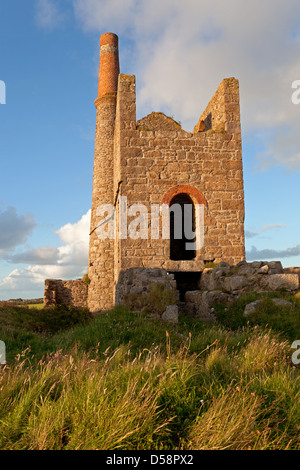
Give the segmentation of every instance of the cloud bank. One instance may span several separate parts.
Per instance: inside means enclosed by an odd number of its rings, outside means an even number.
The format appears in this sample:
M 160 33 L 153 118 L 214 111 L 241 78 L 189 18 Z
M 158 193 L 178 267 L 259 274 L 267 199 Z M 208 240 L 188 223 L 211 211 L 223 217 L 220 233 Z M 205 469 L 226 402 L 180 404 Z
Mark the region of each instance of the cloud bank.
M 161 110 L 175 116 L 187 130 L 191 130 L 223 78 L 234 76 L 240 80 L 242 128 L 244 132 L 251 132 L 261 135 L 263 150 L 258 156 L 260 167 L 265 168 L 273 164 L 280 164 L 291 170 L 300 170 L 300 135 L 298 131 L 300 108 L 292 103 L 292 82 L 300 77 L 300 58 L 299 54 L 300 36 L 300 5 L 298 0 L 271 0 L 244 2 L 240 0 L 216 0 L 212 3 L 201 0 L 151 0 L 73 0 L 75 15 L 84 30 L 101 32 L 114 31 L 130 42 L 130 51 L 124 50 L 124 57 L 135 57 L 135 69 L 126 73 L 137 73 L 138 110 L 147 112 Z M 120 43 L 121 54 L 124 41 Z
M 7 260 L 12 263 L 29 263 L 29 267 L 14 269 L 10 274 L 0 281 L 0 299 L 5 300 L 16 297 L 27 298 L 39 297 L 43 295 L 44 284 L 45 278 L 66 279 L 72 279 L 81 277 L 87 272 L 90 219 L 91 211 L 89 210 L 79 221 L 73 224 L 69 223 L 63 226 L 56 232 L 62 244 L 58 247 L 51 246 L 47 247 L 41 247 L 16 254 L 14 254 Z
M 282 250 L 268 249 L 257 250 L 253 245 L 250 251 L 247 251 L 246 256 L 247 261 L 266 260 L 278 260 L 282 258 L 287 258 L 296 256 L 300 256 L 300 245 Z
M 25 243 L 28 237 L 33 230 L 36 226 L 36 223 L 32 214 L 23 215 L 19 215 L 14 207 L 10 206 L 2 212 L 0 208 L 0 256 L 11 251 L 17 246 Z

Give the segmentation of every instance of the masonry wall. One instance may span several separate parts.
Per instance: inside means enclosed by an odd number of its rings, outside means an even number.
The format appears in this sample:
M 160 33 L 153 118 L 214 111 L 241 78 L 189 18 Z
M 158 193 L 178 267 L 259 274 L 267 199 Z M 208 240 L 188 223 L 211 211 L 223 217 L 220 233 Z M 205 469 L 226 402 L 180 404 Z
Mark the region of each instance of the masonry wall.
M 136 203 L 145 204 L 150 214 L 150 204 L 161 204 L 164 196 L 170 189 L 180 185 L 187 185 L 201 192 L 206 200 L 204 228 L 204 247 L 197 252 L 196 259 L 191 261 L 170 261 L 170 240 L 151 240 L 150 226 L 148 240 L 118 239 L 115 249 L 115 283 L 117 282 L 118 272 L 133 267 L 151 267 L 164 268 L 170 271 L 199 271 L 203 269 L 205 261 L 225 261 L 231 264 L 235 264 L 245 259 L 244 234 L 244 198 L 238 80 L 233 79 L 224 79 L 192 133 L 184 131 L 177 122 L 161 113 L 153 113 L 135 123 L 135 100 L 134 77 L 120 74 L 119 79 L 114 147 L 115 155 L 115 194 L 117 182 L 121 182 L 119 195 L 128 197 L 128 206 Z M 135 217 L 128 217 L 129 224 Z
M 95 102 L 97 113 L 91 223 L 88 274 L 90 281 L 88 297 L 88 305 L 91 311 L 107 310 L 115 305 L 115 290 L 120 274 L 130 268 L 161 268 L 170 272 L 183 271 L 202 271 L 208 261 L 225 261 L 234 265 L 245 258 L 244 237 L 244 200 L 238 80 L 232 78 L 223 80 L 192 132 L 185 132 L 177 122 L 161 113 L 152 113 L 136 122 L 136 105 L 135 76 L 119 74 L 118 37 L 111 33 L 106 33 L 100 37 L 100 59 L 98 97 Z M 158 238 L 152 237 L 150 218 L 146 225 L 146 236 L 134 239 L 121 231 L 119 217 L 123 197 L 127 196 L 127 208 L 135 204 L 143 204 L 150 215 L 152 205 L 171 204 L 170 196 L 181 192 L 189 195 L 195 204 L 204 204 L 204 246 L 197 249 L 195 260 L 175 261 L 170 259 L 170 240 L 163 239 L 161 229 L 162 218 L 157 215 L 155 221 L 161 226 Z M 114 208 L 115 235 L 107 238 L 99 237 L 98 230 L 107 214 L 97 212 L 105 203 Z M 133 212 L 124 217 L 129 226 L 136 221 L 137 214 Z
M 87 283 L 80 279 L 68 281 L 47 279 L 45 282 L 44 299 L 44 308 L 50 307 L 61 304 L 71 306 L 75 308 L 86 308 L 88 300 L 88 287 Z

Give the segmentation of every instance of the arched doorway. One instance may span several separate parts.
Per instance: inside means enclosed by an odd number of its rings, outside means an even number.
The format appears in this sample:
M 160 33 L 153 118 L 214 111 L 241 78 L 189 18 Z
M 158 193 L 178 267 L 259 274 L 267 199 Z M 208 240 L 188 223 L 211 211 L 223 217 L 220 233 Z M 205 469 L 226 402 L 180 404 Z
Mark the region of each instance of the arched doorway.
M 193 260 L 196 256 L 195 213 L 195 207 L 192 199 L 187 193 L 179 193 L 172 198 L 169 205 L 170 215 L 170 260 Z

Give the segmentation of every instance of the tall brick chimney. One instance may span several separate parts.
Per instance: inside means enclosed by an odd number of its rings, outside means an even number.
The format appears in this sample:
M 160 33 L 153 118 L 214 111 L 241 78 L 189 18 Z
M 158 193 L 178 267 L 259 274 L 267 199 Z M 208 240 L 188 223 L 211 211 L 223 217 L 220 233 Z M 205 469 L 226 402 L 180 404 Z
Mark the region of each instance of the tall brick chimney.
M 97 228 L 102 218 L 97 213 L 98 208 L 104 204 L 114 204 L 114 136 L 119 69 L 118 36 L 112 33 L 104 33 L 100 39 L 100 57 L 98 95 L 95 102 L 97 112 L 96 121 L 95 151 L 93 181 L 92 205 L 91 218 L 88 274 L 90 281 L 88 300 L 88 305 L 91 311 L 95 312 L 104 309 L 113 307 L 114 295 L 112 287 L 114 282 L 114 240 L 108 239 L 101 240 L 97 236 Z
M 118 40 L 118 36 L 112 33 L 106 33 L 101 36 L 100 41 L 100 60 L 99 75 L 98 94 L 98 98 L 99 98 L 108 93 L 112 93 L 117 92 L 118 80 L 118 76 L 120 71 L 119 64 Z

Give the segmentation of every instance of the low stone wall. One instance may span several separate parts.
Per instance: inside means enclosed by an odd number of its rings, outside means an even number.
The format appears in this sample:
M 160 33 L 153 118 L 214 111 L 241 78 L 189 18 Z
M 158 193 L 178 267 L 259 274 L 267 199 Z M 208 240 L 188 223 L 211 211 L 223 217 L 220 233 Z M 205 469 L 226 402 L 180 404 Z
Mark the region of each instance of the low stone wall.
M 214 305 L 218 303 L 227 303 L 232 301 L 245 292 L 297 292 L 300 288 L 300 268 L 291 268 L 283 269 L 281 263 L 276 261 L 268 262 L 256 262 L 248 263 L 244 261 L 235 266 L 231 266 L 227 263 L 222 262 L 218 264 L 216 268 L 204 269 L 199 284 L 199 290 L 195 290 L 186 292 L 185 297 L 184 313 L 193 316 L 195 316 L 207 321 L 215 321 Z
M 250 291 L 278 291 L 282 290 L 291 291 L 297 291 L 299 288 L 299 277 L 298 272 L 293 272 L 293 270 L 284 270 L 280 262 L 276 261 L 266 262 L 256 262 L 248 263 L 243 261 L 236 266 L 231 266 L 226 263 L 219 263 L 216 269 L 205 269 L 202 274 L 199 289 L 211 291 L 217 289 L 221 289 L 225 292 L 232 294 Z
M 215 321 L 214 306 L 219 303 L 226 304 L 235 300 L 245 292 L 290 292 L 295 293 L 300 290 L 300 268 L 283 268 L 280 262 L 255 262 L 249 263 L 242 261 L 234 267 L 224 262 L 219 263 L 215 268 L 204 269 L 201 274 L 198 286 L 184 293 L 184 302 L 181 302 L 174 274 L 170 274 L 167 270 L 160 268 L 131 268 L 121 272 L 116 287 L 115 303 L 125 305 L 133 311 L 145 310 L 153 316 L 163 318 L 176 317 L 178 309 L 184 314 L 196 317 L 206 321 Z M 88 284 L 82 279 L 67 281 L 48 279 L 45 283 L 44 306 L 48 307 L 62 304 L 80 308 L 87 306 L 88 290 Z
M 300 267 L 290 267 L 288 268 L 284 268 L 283 271 L 284 274 L 298 274 L 299 278 L 299 282 L 300 280 Z
M 88 284 L 81 279 L 64 281 L 60 280 L 47 279 L 45 282 L 44 301 L 44 308 L 51 307 L 57 305 L 67 305 L 76 308 L 83 308 L 87 307 L 88 289 Z

